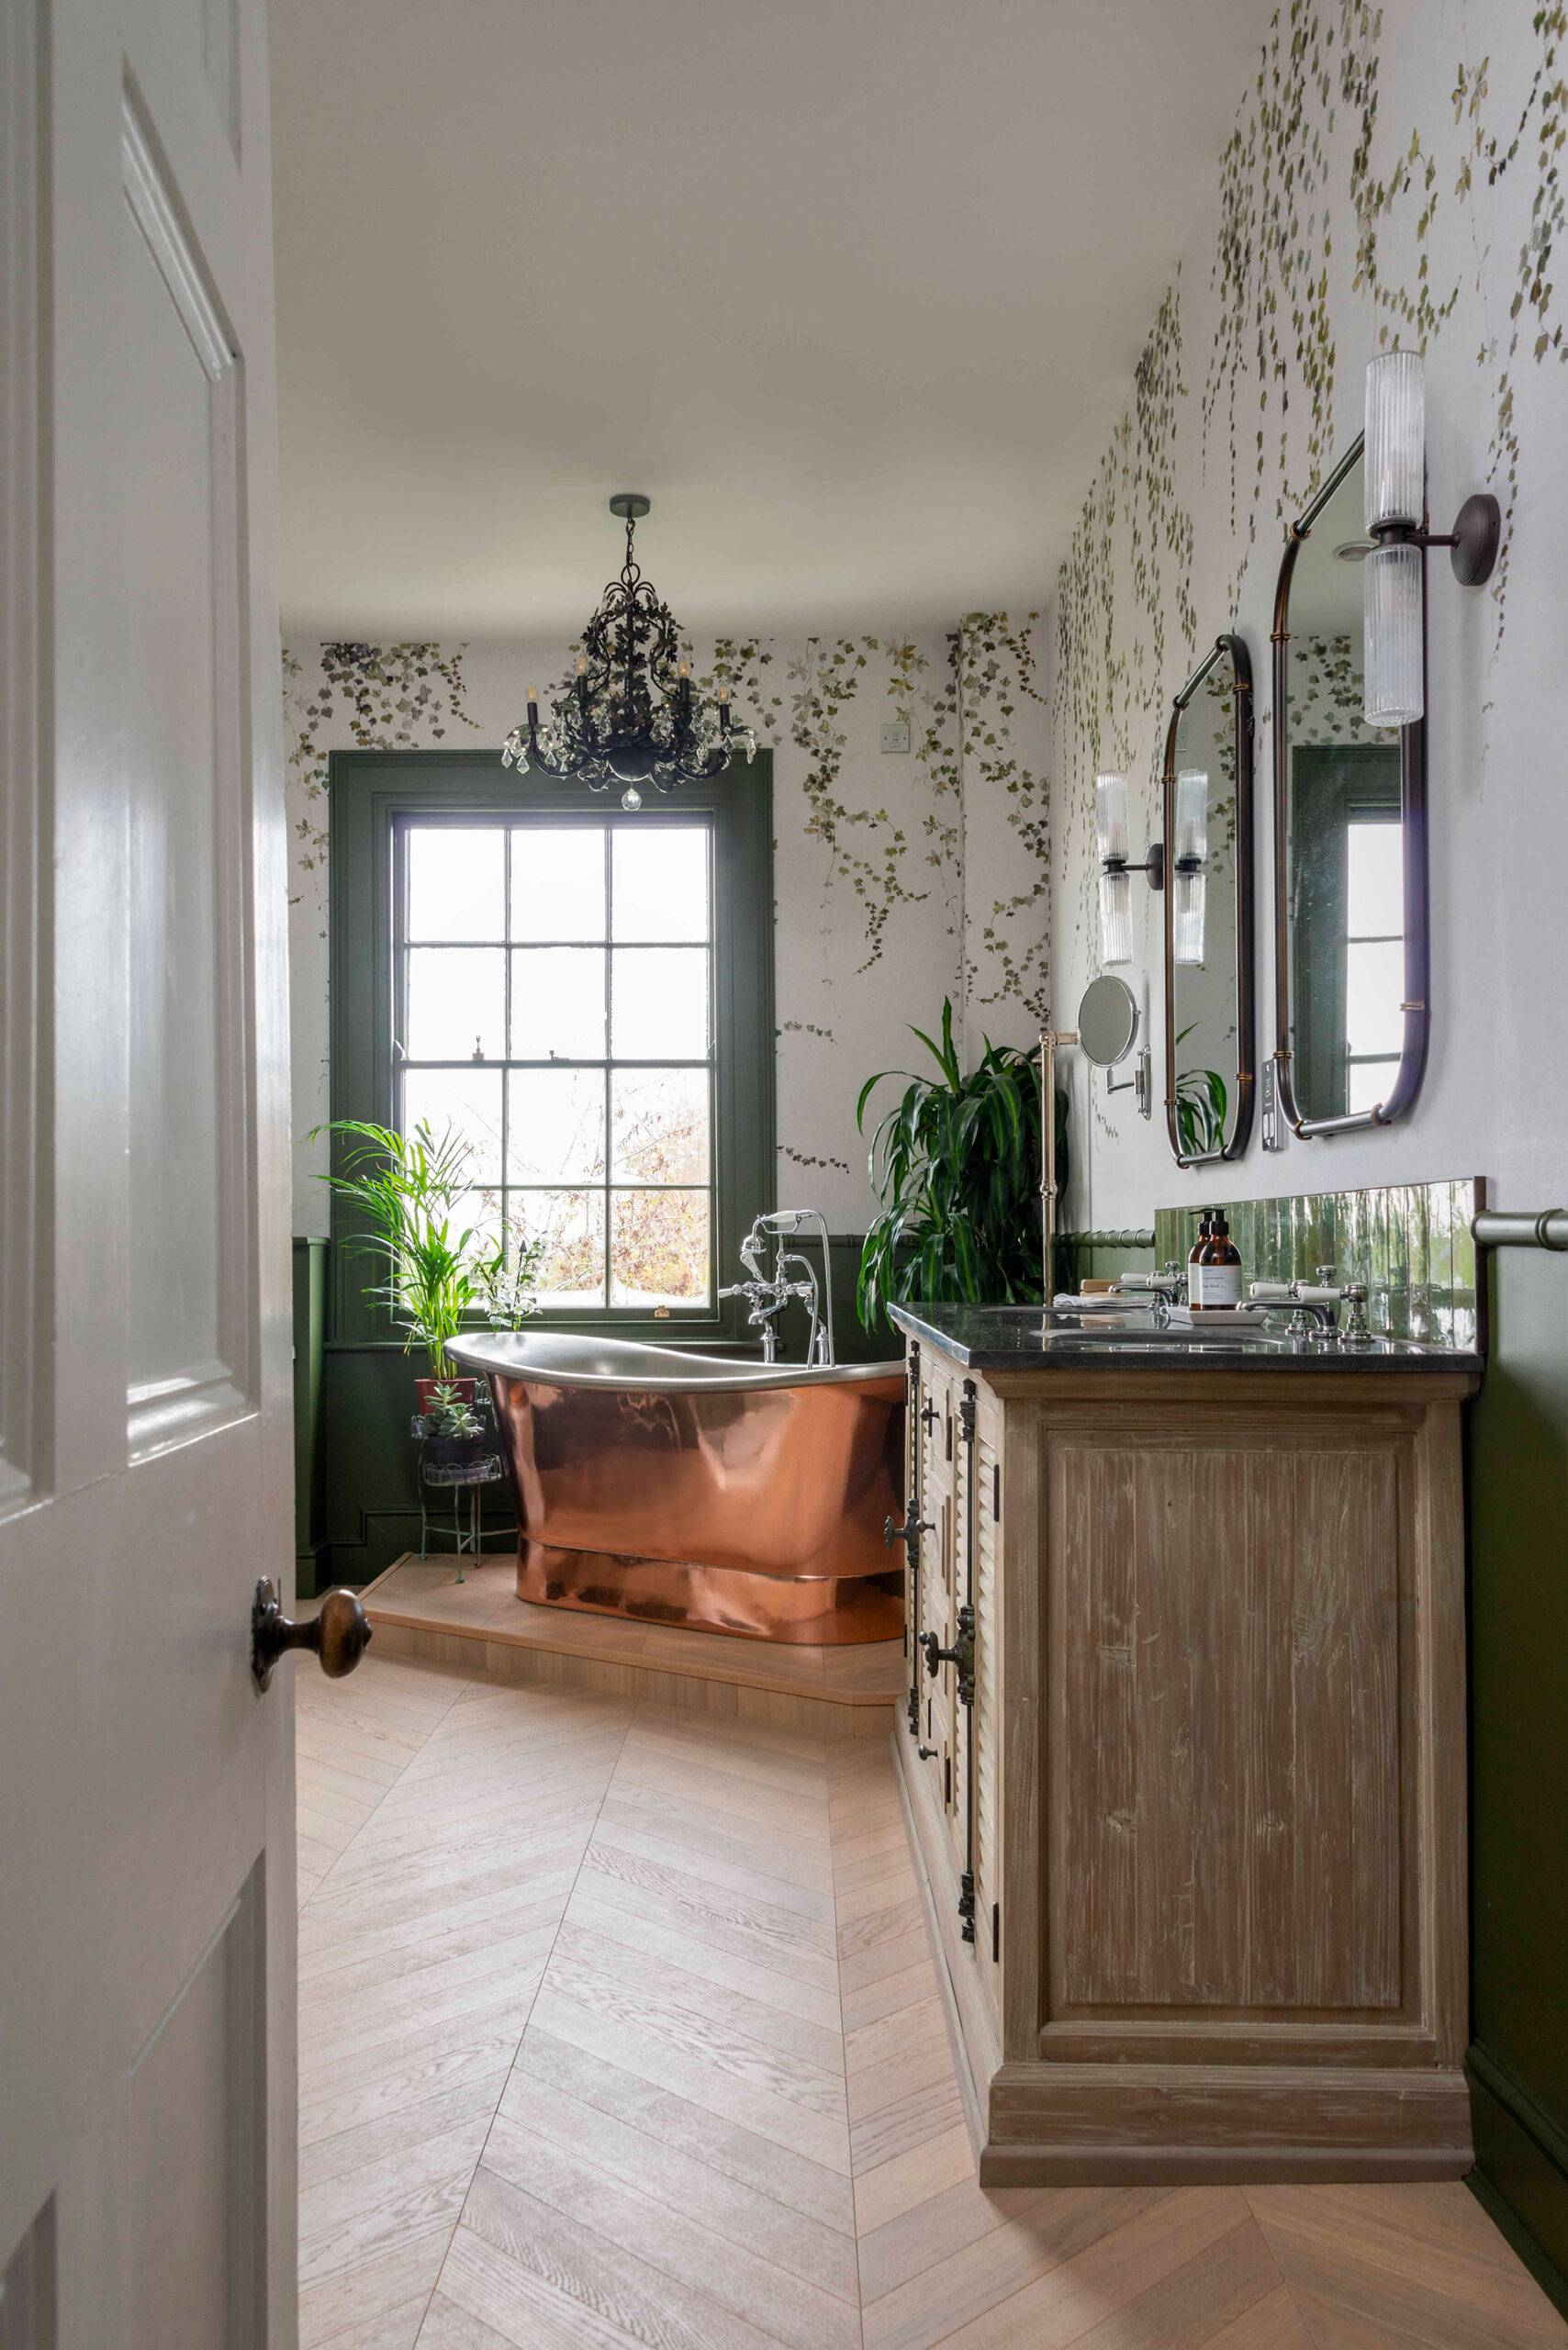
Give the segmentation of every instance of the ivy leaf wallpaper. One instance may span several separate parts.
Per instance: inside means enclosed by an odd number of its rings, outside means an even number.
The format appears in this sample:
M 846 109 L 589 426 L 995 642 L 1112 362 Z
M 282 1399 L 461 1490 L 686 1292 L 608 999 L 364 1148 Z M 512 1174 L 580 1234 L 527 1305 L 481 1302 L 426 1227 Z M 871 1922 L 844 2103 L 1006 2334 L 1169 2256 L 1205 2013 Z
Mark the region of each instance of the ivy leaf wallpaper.
M 1093 775 L 1114 766 L 1132 778 L 1134 855 L 1159 829 L 1158 772 L 1170 699 L 1207 643 L 1234 628 L 1249 642 L 1256 681 L 1260 1046 L 1271 1048 L 1271 636 L 1275 574 L 1287 527 L 1361 428 L 1366 359 L 1395 341 L 1427 353 L 1429 499 L 1439 530 L 1470 490 L 1490 485 L 1503 504 L 1503 551 L 1488 588 L 1465 594 L 1434 556 L 1428 594 L 1434 1057 L 1403 1146 L 1425 1175 L 1475 1173 L 1476 1129 L 1518 1136 L 1533 1131 L 1527 1073 L 1495 1046 L 1478 991 L 1451 977 L 1482 951 L 1521 1000 L 1560 984 L 1542 950 L 1561 924 L 1546 893 L 1568 856 L 1551 789 L 1564 721 L 1555 551 L 1568 532 L 1568 353 L 1553 284 L 1568 126 L 1565 6 L 1492 0 L 1285 0 L 1250 71 L 1238 59 L 1236 127 L 1215 163 L 1214 195 L 1159 306 L 1058 568 L 1043 543 L 1037 610 L 957 612 L 946 632 L 908 632 L 893 614 L 876 633 L 717 638 L 689 648 L 700 690 L 729 685 L 738 716 L 772 756 L 775 797 L 779 1198 L 822 1206 L 838 1230 L 863 1230 L 873 1208 L 852 1108 L 864 1076 L 898 1059 L 906 1022 L 932 1023 L 951 996 L 968 1063 L 993 1038 L 1025 1044 L 1047 1015 L 1065 1026 L 1098 963 Z M 283 656 L 292 856 L 296 1132 L 326 1114 L 326 758 L 334 747 L 498 747 L 519 719 L 527 686 L 570 675 L 570 645 L 517 643 L 291 645 Z M 1170 1166 L 1159 1115 L 1148 1125 L 1068 1055 L 1076 1174 L 1070 1223 L 1131 1225 L 1200 1193 Z M 1358 695 L 1351 646 L 1327 635 L 1311 649 L 1312 703 L 1340 722 Z M 1135 897 L 1135 988 L 1158 1039 L 1160 904 L 1141 887 Z M 1383 1137 L 1335 1144 L 1334 1182 L 1389 1181 Z M 1234 1174 L 1238 1196 L 1309 1184 L 1256 1149 Z M 315 1229 L 322 1211 L 308 1147 L 298 1148 L 297 1228 Z M 1522 826 L 1556 847 L 1525 861 L 1502 854 L 1503 835 Z M 909 753 L 883 754 L 879 728 L 891 716 L 908 724 Z

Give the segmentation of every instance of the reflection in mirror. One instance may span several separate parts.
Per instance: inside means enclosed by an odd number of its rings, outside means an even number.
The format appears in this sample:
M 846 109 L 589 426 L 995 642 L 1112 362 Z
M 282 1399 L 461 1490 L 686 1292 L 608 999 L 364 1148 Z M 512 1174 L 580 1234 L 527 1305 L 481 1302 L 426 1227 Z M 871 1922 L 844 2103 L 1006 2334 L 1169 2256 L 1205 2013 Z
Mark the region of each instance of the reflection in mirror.
M 1227 665 L 1213 669 L 1178 718 L 1175 743 L 1175 826 L 1168 886 L 1172 894 L 1176 1118 L 1182 1156 L 1193 1159 L 1220 1153 L 1226 1141 L 1237 1066 L 1236 910 L 1236 813 L 1235 686 Z
M 1117 975 L 1106 973 L 1097 978 L 1087 986 L 1079 1006 L 1077 1036 L 1081 1048 L 1092 1062 L 1104 1069 L 1116 1066 L 1133 1046 L 1138 1024 L 1138 1007 L 1130 989 Z
M 1297 1116 L 1312 1125 L 1373 1113 L 1394 1095 L 1404 1045 L 1405 936 L 1401 731 L 1368 725 L 1363 714 L 1362 565 L 1372 544 L 1364 531 L 1362 464 L 1358 453 L 1300 544 L 1289 586 L 1286 712 L 1285 895 L 1291 1090 Z
M 1250 1136 L 1255 1077 L 1252 1007 L 1252 734 L 1250 664 L 1242 640 L 1228 634 L 1218 639 L 1175 700 L 1165 750 L 1166 913 L 1166 1093 L 1171 1150 L 1182 1165 L 1240 1157 Z

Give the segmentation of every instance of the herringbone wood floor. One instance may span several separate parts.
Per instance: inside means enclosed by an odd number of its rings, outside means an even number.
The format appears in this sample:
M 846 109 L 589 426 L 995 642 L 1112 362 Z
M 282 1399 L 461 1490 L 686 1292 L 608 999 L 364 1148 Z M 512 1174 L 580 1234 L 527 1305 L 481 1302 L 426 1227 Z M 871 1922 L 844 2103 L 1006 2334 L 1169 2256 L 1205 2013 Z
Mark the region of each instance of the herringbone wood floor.
M 980 2191 L 974 2178 L 890 1764 L 882 1748 L 564 1691 L 510 1688 L 371 1654 L 346 1684 L 298 1678 L 301 1930 L 301 2343 L 312 2350 L 1535 2350 L 1568 2343 L 1568 2331 L 1462 2187 Z

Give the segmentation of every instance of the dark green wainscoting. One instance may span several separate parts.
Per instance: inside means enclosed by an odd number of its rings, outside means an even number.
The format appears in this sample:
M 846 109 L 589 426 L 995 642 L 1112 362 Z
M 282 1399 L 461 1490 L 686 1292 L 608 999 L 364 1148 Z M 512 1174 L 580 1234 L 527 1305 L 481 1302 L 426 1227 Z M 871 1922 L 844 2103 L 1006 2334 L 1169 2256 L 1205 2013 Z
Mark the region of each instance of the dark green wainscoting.
M 1471 2184 L 1559 2306 L 1568 2312 L 1568 1259 L 1536 1249 L 1501 1249 L 1490 1255 L 1491 1351 L 1486 1379 L 1469 1417 L 1472 1702 L 1473 2044 L 1468 2056 L 1477 2162 Z
M 323 1436 L 324 1362 L 327 1298 L 327 1240 L 323 1237 L 295 1237 L 293 1247 L 294 1383 L 297 1564 L 297 1591 L 307 1597 L 326 1587 L 330 1577 L 323 1572 L 328 1548 L 325 1528 L 326 1460 Z

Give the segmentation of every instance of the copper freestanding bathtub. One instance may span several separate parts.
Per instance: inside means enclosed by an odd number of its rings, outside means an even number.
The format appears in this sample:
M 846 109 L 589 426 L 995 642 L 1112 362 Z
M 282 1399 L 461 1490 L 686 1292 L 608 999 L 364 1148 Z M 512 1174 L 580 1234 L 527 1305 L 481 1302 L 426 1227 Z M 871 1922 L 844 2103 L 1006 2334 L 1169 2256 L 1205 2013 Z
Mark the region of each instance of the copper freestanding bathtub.
M 488 1376 L 520 1529 L 517 1591 L 522 1600 L 775 1640 L 831 1644 L 899 1638 L 903 1625 L 903 1575 L 884 1544 L 884 1520 L 903 1516 L 905 1385 L 902 1363 L 829 1366 L 763 1365 L 601 1338 L 521 1332 L 461 1342 L 450 1349 L 465 1369 Z

